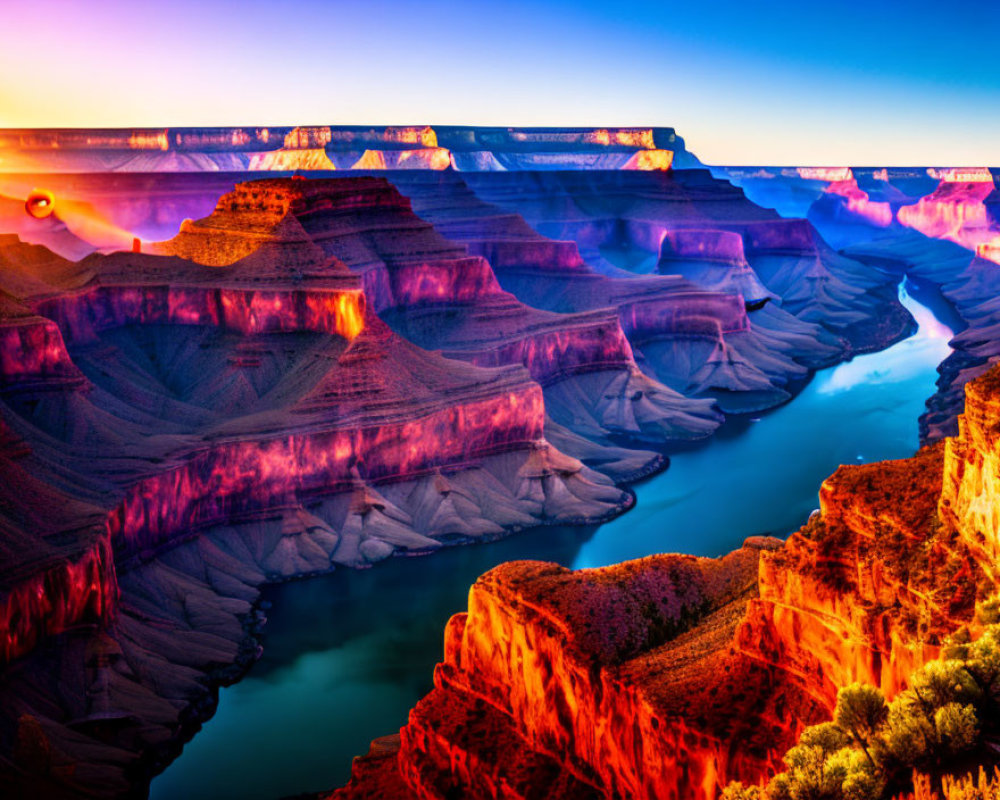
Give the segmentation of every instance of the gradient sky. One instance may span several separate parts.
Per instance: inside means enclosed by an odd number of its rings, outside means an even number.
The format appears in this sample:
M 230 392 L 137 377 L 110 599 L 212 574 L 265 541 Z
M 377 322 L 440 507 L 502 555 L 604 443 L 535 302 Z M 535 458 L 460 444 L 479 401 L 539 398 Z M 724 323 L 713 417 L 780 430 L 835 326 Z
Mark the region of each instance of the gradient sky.
M 401 123 L 512 125 L 673 125 L 703 161 L 724 164 L 1000 165 L 1000 58 L 996 56 L 1000 6 L 995 0 L 935 2 L 774 0 L 686 0 L 670 3 L 647 0 L 545 0 L 526 2 L 367 0 L 363 2 L 164 0 L 155 4 L 121 0 L 0 0 L 0 127 L 157 126 Z

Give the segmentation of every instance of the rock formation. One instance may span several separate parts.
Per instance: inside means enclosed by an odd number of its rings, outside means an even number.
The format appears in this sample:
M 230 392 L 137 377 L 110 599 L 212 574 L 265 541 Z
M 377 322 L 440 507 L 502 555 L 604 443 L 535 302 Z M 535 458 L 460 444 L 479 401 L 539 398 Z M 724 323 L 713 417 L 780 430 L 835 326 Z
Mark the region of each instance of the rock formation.
M 841 468 L 822 485 L 820 512 L 786 542 L 750 539 L 742 549 L 717 560 L 659 555 L 613 567 L 575 572 L 540 562 L 510 562 L 487 573 L 471 588 L 468 611 L 450 620 L 433 690 L 413 711 L 397 742 L 388 739 L 356 762 L 351 782 L 331 798 L 381 797 L 387 785 L 403 798 L 490 797 L 533 797 L 536 771 L 544 771 L 548 797 L 713 798 L 729 780 L 757 783 L 771 773 L 801 727 L 830 715 L 838 688 L 858 679 L 881 687 L 890 697 L 904 687 L 912 671 L 937 655 L 944 638 L 961 627 L 975 629 L 977 605 L 996 596 L 998 442 L 1000 375 L 996 369 L 970 384 L 959 436 L 906 460 Z
M 543 389 L 551 425 L 571 452 L 595 464 L 609 464 L 616 479 L 633 478 L 652 469 L 658 458 L 648 455 L 632 456 L 632 474 L 615 452 L 595 456 L 594 448 L 612 444 L 615 436 L 653 444 L 708 435 L 720 421 L 709 401 L 688 399 L 641 372 L 617 315 L 603 307 L 576 313 L 552 313 L 529 307 L 501 288 L 488 261 L 443 238 L 432 226 L 412 213 L 409 201 L 382 179 L 363 178 L 331 181 L 276 180 L 243 184 L 222 199 L 211 217 L 185 224 L 176 238 L 157 247 L 209 264 L 224 264 L 288 229 L 350 266 L 360 276 L 373 308 L 394 330 L 415 343 L 482 366 L 524 365 Z M 282 197 L 274 206 L 256 214 L 248 228 L 246 210 L 254 204 L 254 194 Z M 591 444 L 571 442 L 570 435 L 590 440 Z
M 479 128 L 427 125 L 402 127 L 327 126 L 252 128 L 213 128 L 82 130 L 7 130 L 0 132 L 0 173 L 175 172 L 222 172 L 354 169 L 457 169 L 463 171 L 498 170 L 578 169 L 669 170 L 672 166 L 686 168 L 701 163 L 686 149 L 683 141 L 671 128 Z
M 895 297 L 895 278 L 876 266 L 865 265 L 835 253 L 805 220 L 782 220 L 769 211 L 750 203 L 739 189 L 711 177 L 707 171 L 687 170 L 669 173 L 603 173 L 599 178 L 584 172 L 517 174 L 506 175 L 470 174 L 464 177 L 477 196 L 520 214 L 543 235 L 576 241 L 584 261 L 607 275 L 621 269 L 642 273 L 654 271 L 661 257 L 661 246 L 668 241 L 667 264 L 680 263 L 672 258 L 668 234 L 688 229 L 739 233 L 744 239 L 744 254 L 758 281 L 782 300 L 782 308 L 806 322 L 818 323 L 833 335 L 847 339 L 854 352 L 878 348 L 906 333 L 910 323 Z M 694 280 L 706 274 L 701 267 L 691 272 Z
M 121 170 L 130 174 L 57 176 L 54 198 L 92 197 L 79 217 L 141 234 L 137 252 L 84 255 L 55 213 L 40 221 L 63 257 L 8 236 L 0 240 L 0 614 L 4 622 L 0 695 L 0 792 L 61 797 L 128 795 L 166 765 L 213 709 L 218 686 L 237 679 L 256 657 L 261 584 L 500 536 L 544 523 L 600 522 L 632 505 L 621 484 L 664 466 L 663 446 L 712 433 L 725 409 L 765 408 L 787 399 L 810 370 L 898 339 L 910 322 L 895 301 L 896 265 L 837 254 L 804 220 L 782 221 L 702 170 L 671 130 L 583 129 L 574 131 L 416 127 L 174 130 L 90 133 L 36 131 L 0 134 L 0 147 L 43 168 Z M 992 385 L 973 386 L 963 438 L 896 465 L 842 470 L 823 487 L 823 512 L 786 545 L 759 539 L 720 561 L 671 556 L 579 574 L 539 564 L 504 566 L 477 583 L 469 613 L 451 624 L 436 687 L 401 736 L 377 744 L 346 792 L 367 796 L 661 796 L 679 781 L 705 799 L 732 776 L 752 780 L 770 770 L 802 725 L 828 713 L 837 685 L 859 675 L 894 690 L 972 611 L 991 583 L 991 439 Z M 925 259 L 972 324 L 952 390 L 989 359 L 992 343 L 988 264 Z M 390 179 L 240 181 L 252 160 L 267 170 L 393 168 Z M 888 203 L 861 178 L 830 193 L 848 203 Z
M 470 192 L 466 176 L 413 173 L 391 178 L 412 201 L 416 211 L 449 238 L 488 258 L 501 285 L 532 306 L 565 312 L 615 306 L 638 363 L 648 373 L 682 394 L 714 396 L 725 410 L 762 409 L 788 399 L 790 384 L 804 377 L 809 369 L 832 363 L 850 351 L 848 344 L 816 323 L 807 322 L 786 310 L 779 294 L 768 290 L 749 266 L 702 258 L 697 245 L 725 237 L 739 262 L 745 262 L 742 233 L 721 228 L 681 229 L 663 234 L 663 244 L 656 243 L 663 275 L 638 275 L 606 264 L 600 273 L 579 255 L 578 242 L 549 239 L 535 231 L 516 211 L 515 196 L 533 204 L 537 176 L 503 182 L 510 194 L 507 209 L 487 202 Z M 749 240 L 762 264 L 783 263 L 788 271 L 776 277 L 794 310 L 803 315 L 810 312 L 802 303 L 803 293 L 848 292 L 841 281 L 831 290 L 820 280 L 791 280 L 798 257 L 791 251 L 771 256 L 758 235 L 751 233 Z M 685 241 L 696 251 L 680 259 L 672 242 Z M 653 209 L 669 226 L 676 208 Z M 594 182 L 620 188 L 619 178 L 604 176 Z M 890 314 L 887 327 L 901 324 L 906 317 Z M 598 210 L 602 201 L 596 200 L 587 207 Z M 864 302 L 853 299 L 846 301 L 860 308 Z M 853 320 L 863 319 L 865 313 L 857 311 Z M 837 325 L 832 312 L 828 315 L 830 324 Z
M 953 313 L 951 324 L 957 335 L 951 343 L 954 351 L 939 367 L 938 391 L 928 402 L 928 412 L 921 419 L 921 441 L 932 442 L 957 432 L 956 419 L 962 408 L 964 385 L 984 372 L 1000 355 L 995 332 L 1000 321 L 991 299 L 1000 289 L 993 244 L 1000 230 L 996 217 L 994 177 L 987 169 L 930 169 L 924 170 L 799 170 L 790 176 L 784 171 L 767 173 L 768 177 L 741 176 L 737 179 L 757 201 L 775 200 L 779 186 L 788 191 L 805 191 L 805 185 L 814 187 L 803 202 L 808 203 L 808 219 L 847 256 L 907 278 L 919 288 L 934 290 Z
M 446 544 L 488 539 L 543 523 L 601 521 L 630 506 L 633 496 L 546 441 L 543 392 L 522 366 L 480 367 L 426 352 L 398 337 L 372 312 L 357 274 L 315 245 L 294 217 L 286 217 L 223 266 L 204 266 L 175 256 L 122 253 L 70 262 L 11 238 L 4 240 L 0 303 L 0 390 L 3 394 L 2 572 L 0 607 L 5 633 L 0 659 L 8 663 L 0 738 L 3 783 L 60 793 L 125 791 L 123 769 L 144 771 L 171 752 L 212 704 L 212 686 L 233 677 L 254 657 L 245 627 L 259 584 L 347 566 L 364 567 L 398 552 L 425 553 Z M 17 747 L 39 747 L 23 762 Z M 237 214 L 233 230 L 254 228 Z M 50 648 L 46 641 L 57 634 L 66 647 Z M 267 218 L 273 196 L 256 211 Z

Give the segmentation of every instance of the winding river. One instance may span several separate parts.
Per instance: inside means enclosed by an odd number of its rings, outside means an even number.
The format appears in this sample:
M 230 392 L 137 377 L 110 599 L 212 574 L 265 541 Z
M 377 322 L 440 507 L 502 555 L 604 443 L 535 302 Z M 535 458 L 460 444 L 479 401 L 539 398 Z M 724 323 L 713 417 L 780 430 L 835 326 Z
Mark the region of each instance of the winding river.
M 403 726 L 409 710 L 430 688 L 433 665 L 440 660 L 444 625 L 450 615 L 465 608 L 468 587 L 482 572 L 506 560 L 528 558 L 551 560 L 576 568 L 599 566 L 662 551 L 717 555 L 739 546 L 745 537 L 763 532 L 783 536 L 800 526 L 816 506 L 819 484 L 840 465 L 906 457 L 918 447 L 917 419 L 935 388 L 936 367 L 947 355 L 951 329 L 901 285 L 900 298 L 920 324 L 916 334 L 892 347 L 819 372 L 793 401 L 766 414 L 730 420 L 708 444 L 672 455 L 670 469 L 635 486 L 638 501 L 634 510 L 598 528 L 539 528 L 490 545 L 453 548 L 424 559 L 396 559 L 364 572 L 341 570 L 329 576 L 268 587 L 263 595 L 269 605 L 263 656 L 240 683 L 221 691 L 218 712 L 151 787 L 152 800 L 257 800 L 333 788 L 347 781 L 352 756 L 366 751 L 369 741 Z

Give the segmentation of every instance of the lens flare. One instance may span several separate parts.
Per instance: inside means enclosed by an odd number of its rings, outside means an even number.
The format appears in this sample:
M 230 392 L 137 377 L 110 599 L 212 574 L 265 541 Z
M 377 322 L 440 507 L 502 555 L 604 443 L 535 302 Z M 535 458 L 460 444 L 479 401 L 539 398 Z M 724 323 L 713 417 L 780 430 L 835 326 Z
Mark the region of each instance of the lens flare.
M 55 206 L 55 199 L 53 194 L 47 190 L 35 189 L 30 193 L 25 202 L 25 208 L 27 213 L 34 218 L 41 219 L 48 217 L 53 213 Z

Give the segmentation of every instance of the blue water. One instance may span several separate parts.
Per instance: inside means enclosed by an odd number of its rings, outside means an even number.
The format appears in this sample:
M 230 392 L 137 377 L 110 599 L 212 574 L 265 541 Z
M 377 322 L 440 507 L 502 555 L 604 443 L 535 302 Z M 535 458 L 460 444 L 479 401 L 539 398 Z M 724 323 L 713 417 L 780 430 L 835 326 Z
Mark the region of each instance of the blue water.
M 952 332 L 925 307 L 901 290 L 901 299 L 920 324 L 917 334 L 890 348 L 820 372 L 792 402 L 772 412 L 728 423 L 708 445 L 672 456 L 670 470 L 635 487 L 638 501 L 634 510 L 598 528 L 550 528 L 531 531 L 491 545 L 449 549 L 425 559 L 396 559 L 365 572 L 343 570 L 330 576 L 269 587 L 264 595 L 270 604 L 262 658 L 242 682 L 221 691 L 218 712 L 151 787 L 153 800 L 254 800 L 332 788 L 348 780 L 351 757 L 365 751 L 370 740 L 405 725 L 408 710 L 430 689 L 433 665 L 441 658 L 443 626 L 450 615 L 465 608 L 468 588 L 478 575 L 506 559 L 539 558 L 577 567 L 598 566 L 665 550 L 717 556 L 738 546 L 746 536 L 767 533 L 784 536 L 801 525 L 816 506 L 819 484 L 840 465 L 909 456 L 918 446 L 917 420 L 934 388 L 937 364 L 945 358 Z

